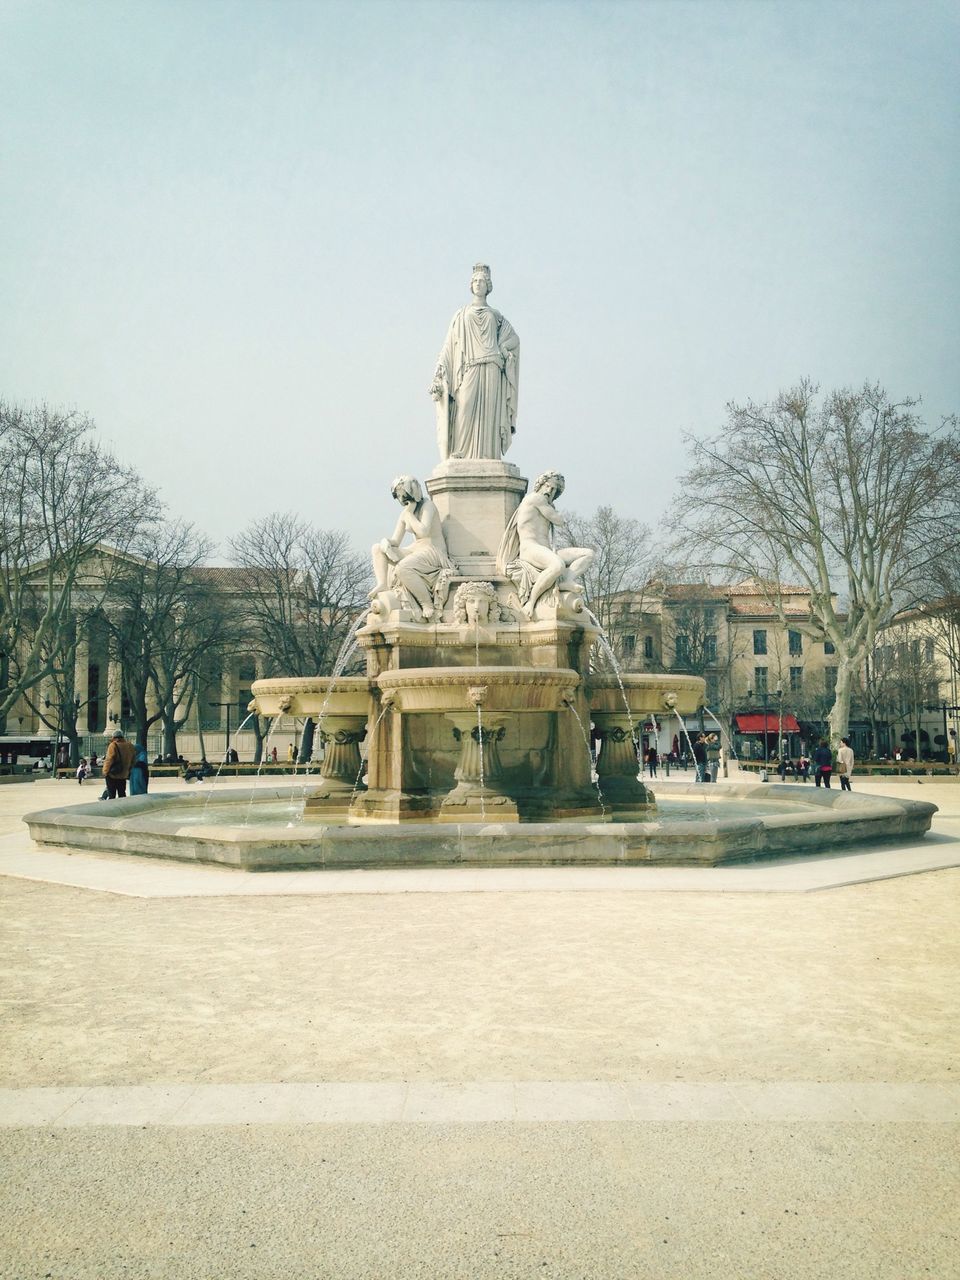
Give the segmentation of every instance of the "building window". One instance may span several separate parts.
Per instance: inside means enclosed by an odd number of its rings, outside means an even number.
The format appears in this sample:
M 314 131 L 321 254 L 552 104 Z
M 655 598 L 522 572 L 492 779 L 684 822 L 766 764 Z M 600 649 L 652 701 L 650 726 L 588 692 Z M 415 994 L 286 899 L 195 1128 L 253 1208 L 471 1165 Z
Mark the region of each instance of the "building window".
M 708 706 L 712 707 L 716 707 L 720 700 L 720 682 L 717 673 L 707 673 L 706 678 L 706 697 Z
M 684 634 L 676 635 L 675 642 L 675 662 L 677 666 L 684 666 L 688 664 L 690 659 L 690 652 L 689 637 Z
M 636 636 L 632 634 L 622 636 L 622 646 L 624 657 L 633 657 L 636 647 Z
M 717 636 L 714 634 L 707 634 L 704 639 L 704 661 L 705 665 L 715 665 L 717 662 Z
M 824 651 L 825 655 L 833 655 L 835 652 L 835 647 L 832 641 L 828 640 L 824 640 Z
M 837 680 L 837 667 L 833 666 L 824 667 L 824 680 L 826 692 L 831 695 L 835 692 Z
M 925 640 L 924 652 L 926 662 L 933 662 L 935 657 L 934 646 L 934 641 L 932 637 L 927 637 Z
M 252 664 L 241 664 L 238 673 L 238 682 L 252 682 L 256 677 L 255 666 Z
M 643 647 L 644 657 L 646 659 L 653 659 L 654 655 L 653 641 L 653 637 L 649 635 L 644 637 Z
M 768 690 L 767 667 L 754 667 L 754 688 L 757 695 L 764 695 Z
M 926 691 L 925 696 L 928 704 L 933 704 L 939 702 L 940 696 L 939 685 L 937 681 L 931 681 L 926 683 Z
M 767 633 L 765 629 L 755 629 L 753 632 L 753 651 L 755 655 L 766 655 L 768 651 L 767 648 Z
M 801 656 L 803 651 L 802 646 L 802 635 L 799 631 L 793 630 L 788 630 L 788 636 L 789 652 L 790 656 Z
M 790 691 L 796 693 L 802 691 L 803 672 L 803 668 L 799 666 L 792 666 L 790 669 Z

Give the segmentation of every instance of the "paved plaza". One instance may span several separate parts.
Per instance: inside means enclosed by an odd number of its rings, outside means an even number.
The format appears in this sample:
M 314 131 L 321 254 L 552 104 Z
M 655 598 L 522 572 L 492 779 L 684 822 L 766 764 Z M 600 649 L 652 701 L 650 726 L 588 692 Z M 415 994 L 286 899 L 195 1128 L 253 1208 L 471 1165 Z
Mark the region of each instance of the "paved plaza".
M 960 782 L 856 780 L 857 789 L 933 800 L 941 809 L 921 844 L 785 864 L 713 869 L 609 868 L 248 873 L 33 848 L 20 819 L 24 812 L 93 798 L 94 787 L 48 780 L 0 788 L 0 891 L 3 895 L 0 1276 L 18 1279 L 397 1277 L 709 1280 L 960 1277 L 958 942 Z

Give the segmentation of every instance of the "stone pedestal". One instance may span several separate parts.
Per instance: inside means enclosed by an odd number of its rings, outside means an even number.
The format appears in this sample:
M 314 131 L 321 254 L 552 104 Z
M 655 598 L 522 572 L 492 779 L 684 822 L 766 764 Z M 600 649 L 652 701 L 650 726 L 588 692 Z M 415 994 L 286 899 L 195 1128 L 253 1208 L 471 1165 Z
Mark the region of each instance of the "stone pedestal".
M 456 786 L 441 802 L 439 817 L 441 821 L 472 822 L 476 821 L 517 822 L 520 816 L 516 802 L 508 793 L 498 747 L 505 735 L 507 716 L 489 715 L 478 718 L 475 712 L 447 712 L 445 718 L 452 725 L 454 738 L 460 743 L 460 754 L 455 772 Z
M 363 766 L 359 745 L 366 733 L 366 715 L 335 715 L 325 714 L 321 722 L 319 737 L 324 746 L 324 754 L 320 770 L 321 782 L 317 789 L 306 798 L 304 818 L 323 819 L 346 816 L 355 794 L 361 790 L 361 773 Z
M 646 809 L 653 804 L 653 798 L 638 777 L 640 770 L 630 717 L 625 709 L 623 712 L 594 712 L 593 719 L 601 741 L 601 748 L 597 763 L 598 782 L 604 805 L 616 815 Z
M 459 572 L 467 576 L 488 578 L 496 573 L 496 556 L 505 528 L 527 490 L 527 481 L 513 464 L 497 460 L 475 459 L 449 459 L 437 465 L 425 485 L 441 517 L 448 552 Z

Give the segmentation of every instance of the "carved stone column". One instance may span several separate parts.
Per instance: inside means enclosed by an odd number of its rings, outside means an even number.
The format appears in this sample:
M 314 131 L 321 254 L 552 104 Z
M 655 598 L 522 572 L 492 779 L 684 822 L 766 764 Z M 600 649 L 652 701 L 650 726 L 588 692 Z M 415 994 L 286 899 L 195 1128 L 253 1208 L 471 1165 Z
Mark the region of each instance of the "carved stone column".
M 359 746 L 366 733 L 366 717 L 362 715 L 338 715 L 324 714 L 319 734 L 325 749 L 320 771 L 323 781 L 322 788 L 325 792 L 346 791 L 352 794 L 357 785 L 362 767 L 362 760 Z
M 647 807 L 653 803 L 651 795 L 638 777 L 640 769 L 629 715 L 625 709 L 621 712 L 595 712 L 593 716 L 594 723 L 601 740 L 601 748 L 597 762 L 598 784 L 605 803 L 618 812 Z
M 74 694 L 79 697 L 82 704 L 77 716 L 77 732 L 83 734 L 89 733 L 89 709 L 87 705 L 88 695 L 89 660 L 90 649 L 88 637 L 78 624 L 76 636 L 74 663 Z
M 112 728 L 111 715 L 121 716 L 122 712 L 122 668 L 119 658 L 111 652 L 108 656 L 107 669 L 105 725 Z
M 497 793 L 504 780 L 498 746 L 506 734 L 506 716 L 490 716 L 478 723 L 477 715 L 469 713 L 446 713 L 446 719 L 451 722 L 455 739 L 460 743 L 460 755 L 454 776 L 458 782 Z
M 481 686 L 467 690 L 468 697 L 481 711 L 445 712 L 445 719 L 451 723 L 454 737 L 461 747 L 455 773 L 456 785 L 441 803 L 440 816 L 441 821 L 475 821 L 515 822 L 519 820 L 517 803 L 507 790 L 498 746 L 505 736 L 509 714 L 483 712 L 482 706 L 487 690 Z

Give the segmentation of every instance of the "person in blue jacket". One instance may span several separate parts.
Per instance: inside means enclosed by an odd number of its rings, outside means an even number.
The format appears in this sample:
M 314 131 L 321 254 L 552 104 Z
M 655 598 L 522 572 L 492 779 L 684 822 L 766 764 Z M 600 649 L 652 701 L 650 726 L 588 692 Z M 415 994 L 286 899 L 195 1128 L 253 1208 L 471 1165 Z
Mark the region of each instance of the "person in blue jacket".
M 129 795 L 140 795 L 147 794 L 149 781 L 149 766 L 147 752 L 144 746 L 138 744 L 133 763 L 131 767 L 129 782 Z

